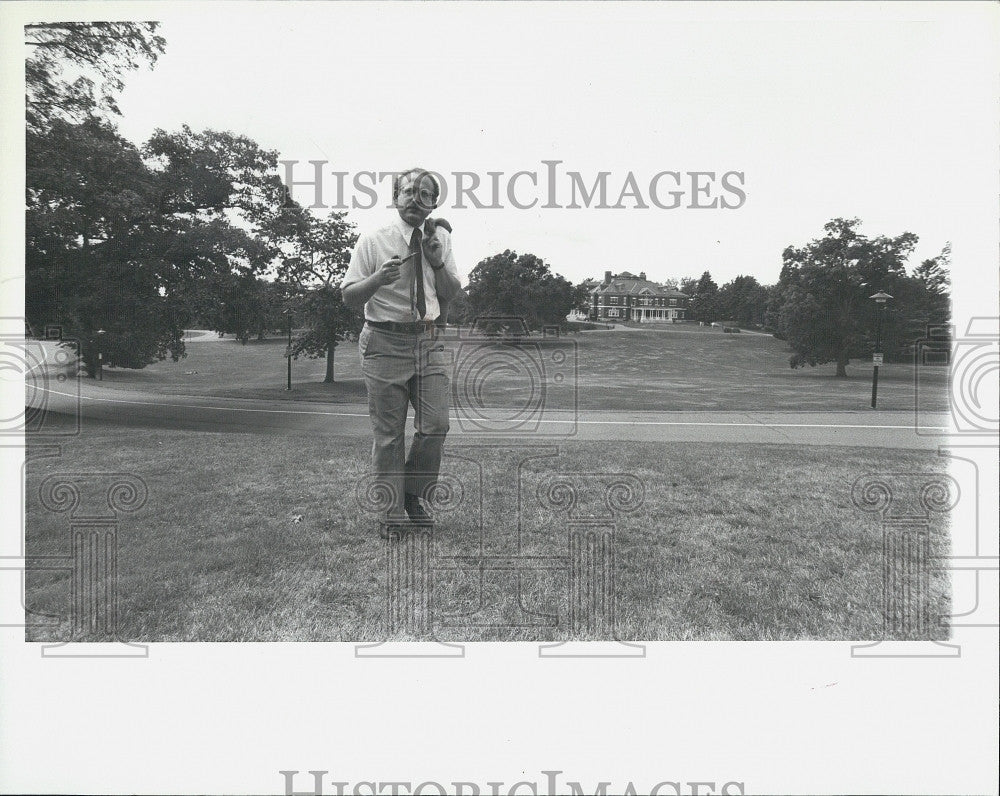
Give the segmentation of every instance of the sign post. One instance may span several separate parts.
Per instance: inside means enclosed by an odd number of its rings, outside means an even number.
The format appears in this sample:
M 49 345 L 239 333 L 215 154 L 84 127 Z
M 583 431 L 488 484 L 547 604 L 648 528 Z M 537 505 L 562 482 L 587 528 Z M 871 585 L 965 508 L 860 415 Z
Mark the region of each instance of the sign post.
M 881 291 L 869 297 L 877 302 L 877 306 L 875 352 L 873 355 L 873 376 L 871 402 L 871 408 L 876 409 L 879 366 L 883 364 L 883 354 L 881 351 L 881 336 L 884 313 L 886 302 L 893 297 L 885 292 Z

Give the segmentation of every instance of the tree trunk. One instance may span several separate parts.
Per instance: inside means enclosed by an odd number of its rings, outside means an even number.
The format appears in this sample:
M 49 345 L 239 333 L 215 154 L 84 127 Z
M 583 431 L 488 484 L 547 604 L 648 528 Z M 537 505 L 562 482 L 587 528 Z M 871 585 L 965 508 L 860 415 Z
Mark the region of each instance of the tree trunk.
M 326 360 L 326 372 L 324 380 L 324 383 L 334 383 L 334 355 L 336 344 L 335 340 L 328 341 Z
M 846 365 L 848 364 L 848 359 L 838 359 L 837 363 L 836 374 L 837 377 L 847 377 L 846 369 Z
M 83 362 L 84 372 L 88 378 L 95 379 L 97 378 L 98 367 L 96 353 L 88 348 L 84 351 Z

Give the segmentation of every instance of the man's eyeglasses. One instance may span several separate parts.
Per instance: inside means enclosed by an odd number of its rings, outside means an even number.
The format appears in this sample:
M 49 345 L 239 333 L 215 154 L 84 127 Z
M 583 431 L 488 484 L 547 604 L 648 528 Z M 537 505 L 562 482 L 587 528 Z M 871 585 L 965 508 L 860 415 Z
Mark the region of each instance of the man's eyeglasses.
M 434 192 L 428 189 L 421 189 L 417 195 L 419 203 L 423 206 L 430 207 L 434 205 L 436 198 Z M 412 186 L 407 186 L 399 190 L 399 197 L 407 200 L 413 197 L 415 193 Z

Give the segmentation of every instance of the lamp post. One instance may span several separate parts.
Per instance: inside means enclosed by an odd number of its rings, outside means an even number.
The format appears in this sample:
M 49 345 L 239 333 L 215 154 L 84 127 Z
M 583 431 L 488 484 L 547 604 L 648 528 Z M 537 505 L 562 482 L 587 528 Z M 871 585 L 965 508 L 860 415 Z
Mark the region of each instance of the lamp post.
M 102 328 L 97 331 L 98 341 L 98 380 L 103 382 L 103 360 L 104 338 L 106 331 Z
M 292 323 L 291 308 L 283 310 L 287 321 L 287 348 L 286 352 L 287 366 L 287 379 L 286 390 L 291 392 L 292 386 L 292 353 L 291 349 L 292 339 Z
M 881 336 L 885 309 L 887 301 L 894 298 L 883 290 L 869 297 L 877 302 L 876 315 L 876 330 L 875 351 L 873 354 L 873 379 L 872 386 L 871 407 L 876 409 L 879 366 L 883 363 L 883 354 L 881 350 L 882 343 Z

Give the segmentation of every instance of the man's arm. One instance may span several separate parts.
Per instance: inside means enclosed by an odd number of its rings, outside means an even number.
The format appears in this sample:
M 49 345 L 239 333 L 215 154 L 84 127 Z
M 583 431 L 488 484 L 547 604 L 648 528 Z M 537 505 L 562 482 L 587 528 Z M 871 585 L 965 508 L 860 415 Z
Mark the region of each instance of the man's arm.
M 450 241 L 451 225 L 443 219 L 428 220 L 432 222 L 428 226 L 432 231 L 423 241 L 423 248 L 426 258 L 434 273 L 435 281 L 435 290 L 439 299 L 448 302 L 462 290 L 455 263 Z M 442 233 L 442 229 L 447 230 L 447 236 Z
M 461 290 L 461 285 L 459 279 L 446 266 L 435 272 L 435 288 L 438 295 L 446 301 L 453 299 Z
M 342 287 L 342 295 L 344 303 L 353 308 L 362 308 L 373 295 L 383 286 L 394 282 L 399 278 L 401 259 L 397 256 L 385 262 L 370 276 L 357 282 Z
M 353 252 L 348 270 L 341 284 L 342 298 L 345 304 L 353 308 L 361 309 L 378 289 L 397 280 L 400 275 L 400 265 L 402 261 L 397 255 L 376 267 L 371 261 L 373 252 L 364 239 L 358 242 Z

